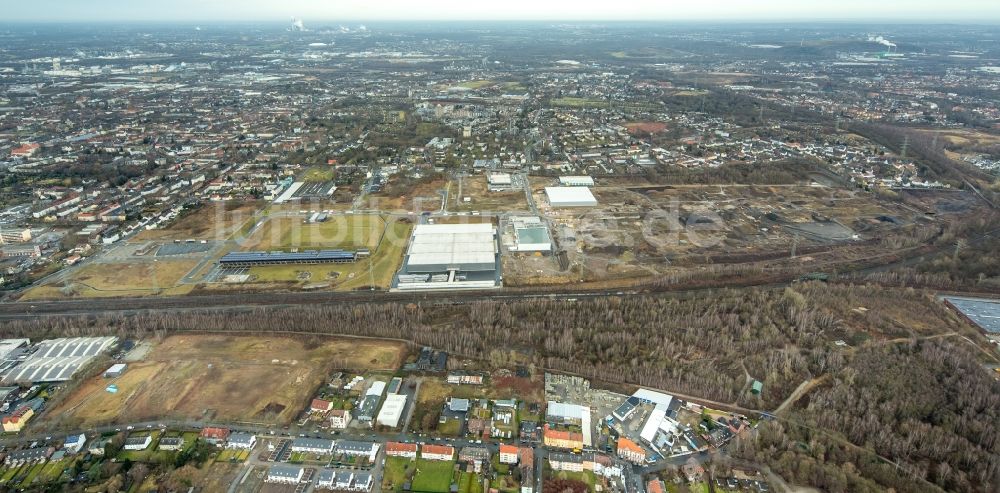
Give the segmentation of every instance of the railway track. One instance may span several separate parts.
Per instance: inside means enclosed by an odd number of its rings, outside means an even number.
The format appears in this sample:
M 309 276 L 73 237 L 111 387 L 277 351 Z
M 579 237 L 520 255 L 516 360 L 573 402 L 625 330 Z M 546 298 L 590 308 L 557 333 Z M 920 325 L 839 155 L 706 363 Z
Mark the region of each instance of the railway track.
M 212 310 L 245 311 L 263 307 L 289 307 L 330 303 L 415 303 L 441 305 L 459 305 L 483 301 L 512 300 L 563 300 L 567 301 L 608 296 L 670 296 L 683 298 L 708 291 L 727 288 L 779 288 L 792 284 L 798 277 L 790 274 L 783 278 L 744 283 L 687 288 L 679 285 L 625 289 L 584 289 L 568 287 L 564 289 L 526 289 L 510 288 L 494 290 L 424 293 L 391 293 L 372 291 L 332 292 L 235 293 L 165 297 L 90 299 L 0 303 L 0 320 L 26 319 L 42 316 L 75 316 L 105 313 L 131 314 L 158 311 L 189 311 Z M 887 270 L 899 266 L 907 266 L 951 250 L 952 245 L 941 245 L 929 250 L 916 251 L 893 262 L 880 265 L 865 265 L 838 273 L 842 275 L 864 274 Z M 1000 227 L 967 240 L 970 245 L 996 239 L 1000 234 Z

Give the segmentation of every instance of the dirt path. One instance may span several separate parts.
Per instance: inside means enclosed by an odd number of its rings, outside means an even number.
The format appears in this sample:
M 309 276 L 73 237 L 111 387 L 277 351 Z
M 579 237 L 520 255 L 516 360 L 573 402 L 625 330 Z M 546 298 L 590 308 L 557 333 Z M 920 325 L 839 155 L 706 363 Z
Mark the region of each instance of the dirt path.
M 789 395 L 775 411 L 774 414 L 777 414 L 781 413 L 818 385 L 822 384 L 830 378 L 830 374 L 825 374 L 818 377 L 804 381 Z

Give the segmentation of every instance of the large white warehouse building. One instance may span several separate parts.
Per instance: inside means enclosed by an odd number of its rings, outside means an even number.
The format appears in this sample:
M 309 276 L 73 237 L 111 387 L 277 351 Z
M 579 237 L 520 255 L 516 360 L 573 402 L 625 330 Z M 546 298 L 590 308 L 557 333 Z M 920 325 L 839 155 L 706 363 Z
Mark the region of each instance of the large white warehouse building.
M 423 224 L 415 226 L 403 265 L 394 282 L 393 289 L 400 290 L 489 288 L 500 286 L 499 257 L 496 229 L 491 223 L 476 224 Z
M 553 207 L 591 207 L 597 205 L 597 200 L 588 187 L 573 186 L 575 187 L 546 187 L 545 191 L 549 204 Z

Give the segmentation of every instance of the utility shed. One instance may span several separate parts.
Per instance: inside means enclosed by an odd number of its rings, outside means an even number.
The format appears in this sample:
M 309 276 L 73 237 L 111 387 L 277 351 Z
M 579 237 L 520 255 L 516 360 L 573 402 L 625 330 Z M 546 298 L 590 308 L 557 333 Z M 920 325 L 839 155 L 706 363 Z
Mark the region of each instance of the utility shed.
M 104 378 L 115 378 L 121 376 L 125 371 L 127 367 L 126 363 L 118 363 L 113 365 L 104 372 Z
M 762 391 L 763 386 L 762 382 L 758 381 L 759 380 L 754 380 L 751 387 L 751 392 L 755 395 L 760 395 Z

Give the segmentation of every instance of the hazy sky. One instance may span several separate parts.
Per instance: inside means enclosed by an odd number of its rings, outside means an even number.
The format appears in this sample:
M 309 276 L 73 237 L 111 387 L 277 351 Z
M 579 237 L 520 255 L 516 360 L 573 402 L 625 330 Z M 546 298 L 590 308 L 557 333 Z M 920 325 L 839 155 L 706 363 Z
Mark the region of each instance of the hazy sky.
M 577 0 L 234 0 L 2 0 L 0 20 L 21 21 L 199 21 L 285 20 L 292 16 L 303 18 L 307 24 L 328 21 L 429 20 L 716 20 L 723 21 L 812 20 L 890 22 L 914 20 L 1000 23 L 1000 0 L 613 0 L 599 1 Z

